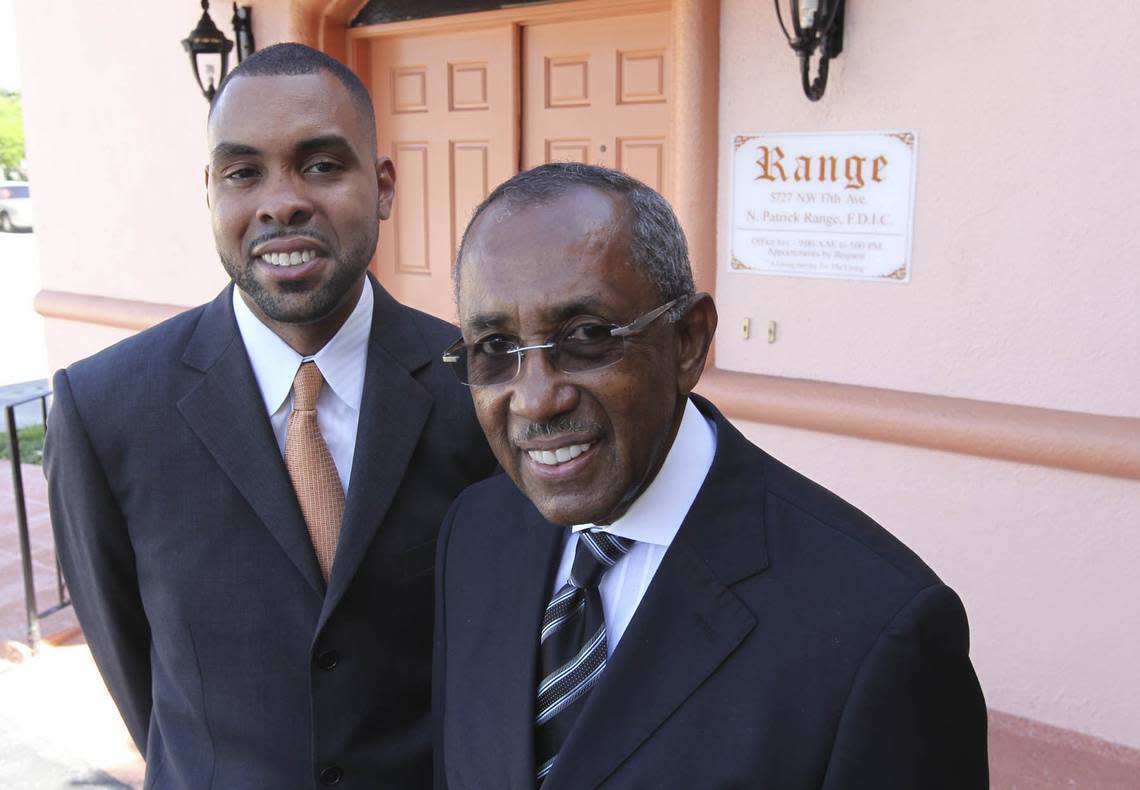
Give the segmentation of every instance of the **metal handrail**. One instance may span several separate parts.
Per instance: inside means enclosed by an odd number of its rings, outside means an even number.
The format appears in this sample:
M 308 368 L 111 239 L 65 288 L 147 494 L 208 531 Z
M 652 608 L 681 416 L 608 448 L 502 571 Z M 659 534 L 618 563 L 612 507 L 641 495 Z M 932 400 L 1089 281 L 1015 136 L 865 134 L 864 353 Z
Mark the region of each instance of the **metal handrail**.
M 6 414 L 6 421 L 12 467 L 12 477 L 25 597 L 29 644 L 34 653 L 38 650 L 41 640 L 40 620 L 71 605 L 57 553 L 55 562 L 58 599 L 56 604 L 41 611 L 37 604 L 30 546 L 30 539 L 20 457 L 19 441 L 15 416 L 15 408 L 36 400 L 40 400 L 42 417 L 46 430 L 47 420 L 47 398 L 52 394 L 50 389 L 39 389 L 12 399 L 5 399 L 3 403 Z

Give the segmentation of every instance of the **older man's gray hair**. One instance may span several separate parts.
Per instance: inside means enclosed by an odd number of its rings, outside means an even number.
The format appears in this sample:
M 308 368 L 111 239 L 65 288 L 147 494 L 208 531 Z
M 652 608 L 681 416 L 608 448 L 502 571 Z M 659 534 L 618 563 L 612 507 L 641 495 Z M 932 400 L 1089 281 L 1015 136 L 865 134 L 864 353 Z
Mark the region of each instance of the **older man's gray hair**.
M 501 201 L 510 209 L 551 202 L 575 188 L 588 187 L 624 196 L 628 207 L 628 222 L 631 233 L 630 250 L 633 265 L 650 279 L 663 303 L 673 299 L 683 299 L 670 313 L 674 319 L 684 311 L 686 297 L 691 296 L 695 291 L 684 232 L 667 201 L 647 185 L 619 171 L 585 164 L 561 162 L 542 165 L 520 173 L 499 185 L 476 209 L 461 242 L 453 271 L 453 283 L 457 303 L 459 298 L 460 269 L 469 234 L 479 216 L 489 207 Z

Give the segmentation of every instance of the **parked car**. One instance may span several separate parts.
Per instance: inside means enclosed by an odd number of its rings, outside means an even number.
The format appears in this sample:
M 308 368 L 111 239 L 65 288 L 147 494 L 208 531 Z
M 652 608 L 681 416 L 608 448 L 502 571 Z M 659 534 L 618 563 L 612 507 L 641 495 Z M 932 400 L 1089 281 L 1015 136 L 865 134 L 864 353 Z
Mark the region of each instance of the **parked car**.
M 28 182 L 10 181 L 0 181 L 0 232 L 10 232 L 17 229 L 30 230 L 33 225 L 33 211 L 30 196 L 30 188 Z

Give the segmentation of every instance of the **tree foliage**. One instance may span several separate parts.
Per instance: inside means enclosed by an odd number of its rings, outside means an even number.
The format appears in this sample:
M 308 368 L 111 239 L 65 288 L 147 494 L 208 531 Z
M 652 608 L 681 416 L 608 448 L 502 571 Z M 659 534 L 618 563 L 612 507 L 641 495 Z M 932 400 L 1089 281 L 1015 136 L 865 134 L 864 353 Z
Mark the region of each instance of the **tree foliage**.
M 19 92 L 0 91 L 0 171 L 20 168 L 25 155 L 21 97 Z

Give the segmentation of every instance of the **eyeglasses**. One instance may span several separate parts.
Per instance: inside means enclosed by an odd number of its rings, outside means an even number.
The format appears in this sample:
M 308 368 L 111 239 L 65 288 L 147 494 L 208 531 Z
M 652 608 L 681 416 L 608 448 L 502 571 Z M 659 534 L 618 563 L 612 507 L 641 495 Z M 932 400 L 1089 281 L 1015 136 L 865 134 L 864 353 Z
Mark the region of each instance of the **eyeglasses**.
M 627 325 L 600 324 L 589 318 L 575 318 L 566 324 L 546 343 L 521 347 L 514 342 L 495 335 L 475 344 L 466 344 L 460 339 L 443 353 L 442 361 L 448 364 L 462 383 L 471 387 L 504 384 L 514 380 L 521 370 L 522 357 L 525 352 L 540 350 L 546 351 L 553 365 L 564 373 L 576 373 L 601 369 L 614 365 L 623 358 L 626 338 L 643 331 L 675 305 L 680 299 L 673 299 L 637 318 Z

